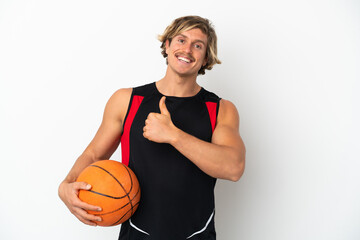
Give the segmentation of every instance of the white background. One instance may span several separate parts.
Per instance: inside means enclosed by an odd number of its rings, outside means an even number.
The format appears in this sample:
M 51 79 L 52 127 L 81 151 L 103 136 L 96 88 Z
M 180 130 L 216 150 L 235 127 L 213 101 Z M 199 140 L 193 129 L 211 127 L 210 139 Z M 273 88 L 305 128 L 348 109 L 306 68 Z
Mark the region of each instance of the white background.
M 104 107 L 109 97 L 119 88 L 136 86 L 155 81 L 163 77 L 166 67 L 156 38 L 174 18 L 191 14 L 207 17 L 214 23 L 218 36 L 219 57 L 223 63 L 199 78 L 198 83 L 207 89 L 232 102 L 237 106 L 241 120 L 241 133 L 247 148 L 246 170 L 240 181 L 235 183 L 219 180 L 216 189 L 216 225 L 219 239 L 268 240 L 336 240 L 360 240 L 360 180 L 359 127 L 360 5 L 358 1 L 335 0 L 271 1 L 262 0 L 246 1 L 135 1 L 131 2 L 117 1 L 69 0 L 58 1 L 36 0 L 0 0 L 0 125 L 1 170 L 0 177 L 0 239 L 117 239 L 119 227 L 104 228 L 85 226 L 73 216 L 57 196 L 57 188 L 75 161 L 93 137 L 100 124 Z M 120 151 L 111 157 L 120 161 Z

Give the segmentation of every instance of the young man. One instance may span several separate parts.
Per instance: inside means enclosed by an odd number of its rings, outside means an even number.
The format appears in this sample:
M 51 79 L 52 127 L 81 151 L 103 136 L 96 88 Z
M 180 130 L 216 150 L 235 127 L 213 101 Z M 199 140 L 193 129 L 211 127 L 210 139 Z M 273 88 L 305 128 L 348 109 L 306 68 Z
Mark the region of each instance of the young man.
M 96 161 L 110 158 L 120 143 L 122 148 L 122 162 L 130 167 L 138 177 L 142 193 L 139 207 L 131 219 L 122 224 L 119 240 L 152 239 L 158 240 L 197 239 L 216 239 L 214 223 L 214 187 L 217 178 L 237 181 L 244 171 L 245 159 L 245 148 L 239 133 L 239 117 L 235 106 L 229 101 L 220 98 L 215 94 L 206 90 L 196 83 L 197 74 L 205 74 L 205 69 L 210 70 L 214 64 L 220 63 L 217 57 L 217 40 L 215 32 L 208 20 L 197 16 L 187 16 L 175 20 L 158 39 L 162 42 L 161 48 L 168 65 L 164 78 L 156 82 L 133 88 L 121 89 L 113 94 L 106 105 L 102 123 L 94 138 L 76 162 L 63 182 L 59 185 L 59 196 L 74 215 L 85 224 L 96 225 L 96 221 L 101 221 L 100 217 L 88 214 L 85 210 L 99 210 L 99 207 L 90 205 L 80 201 L 77 196 L 79 190 L 92 188 L 85 183 L 74 182 L 78 175 L 88 165 Z

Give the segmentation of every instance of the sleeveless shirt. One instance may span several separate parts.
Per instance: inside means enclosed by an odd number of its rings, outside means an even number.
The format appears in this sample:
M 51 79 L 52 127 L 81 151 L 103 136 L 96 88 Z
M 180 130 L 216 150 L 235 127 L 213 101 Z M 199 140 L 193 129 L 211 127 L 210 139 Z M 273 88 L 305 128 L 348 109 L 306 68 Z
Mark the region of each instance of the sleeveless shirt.
M 140 203 L 137 210 L 132 217 L 121 225 L 119 240 L 175 240 L 192 239 L 211 240 L 216 239 L 214 223 L 215 206 L 214 199 L 214 190 L 216 179 L 206 174 L 170 144 L 153 142 L 143 137 L 143 130 L 148 114 L 152 112 L 160 113 L 159 102 L 163 95 L 158 91 L 155 82 L 133 88 L 123 127 L 123 132 L 121 136 L 121 148 L 122 162 L 133 170 L 139 181 L 141 192 Z M 175 126 L 183 131 L 204 141 L 211 142 L 212 134 L 214 130 L 219 107 L 220 98 L 215 94 L 202 88 L 196 95 L 189 97 L 166 96 L 165 104 L 171 115 L 171 119 Z

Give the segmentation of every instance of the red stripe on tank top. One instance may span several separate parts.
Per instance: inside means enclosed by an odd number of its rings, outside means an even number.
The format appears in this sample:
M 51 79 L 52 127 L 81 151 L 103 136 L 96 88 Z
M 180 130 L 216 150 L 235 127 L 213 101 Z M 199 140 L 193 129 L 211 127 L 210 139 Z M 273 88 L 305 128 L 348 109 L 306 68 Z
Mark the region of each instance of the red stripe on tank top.
M 133 120 L 135 116 L 144 97 L 142 96 L 134 95 L 133 98 L 130 110 L 129 111 L 126 121 L 124 125 L 123 133 L 121 137 L 121 144 L 122 156 L 122 160 L 121 162 L 127 166 L 128 166 L 129 162 L 130 148 L 129 139 L 130 141 L 130 130 Z
M 217 103 L 213 102 L 206 102 L 206 105 L 208 110 L 211 123 L 212 128 L 212 132 L 214 131 L 216 122 L 216 117 Z

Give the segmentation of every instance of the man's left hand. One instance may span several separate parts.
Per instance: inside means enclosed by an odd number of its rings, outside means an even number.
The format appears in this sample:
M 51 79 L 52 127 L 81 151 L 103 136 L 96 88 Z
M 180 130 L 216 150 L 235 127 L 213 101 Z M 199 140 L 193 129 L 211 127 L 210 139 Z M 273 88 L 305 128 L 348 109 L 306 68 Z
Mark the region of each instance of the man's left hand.
M 165 95 L 160 100 L 159 105 L 160 113 L 150 112 L 145 122 L 145 125 L 143 129 L 143 136 L 149 140 L 160 143 L 171 143 L 175 136 L 178 129 L 173 123 L 171 119 L 171 116 L 166 106 L 165 101 Z

